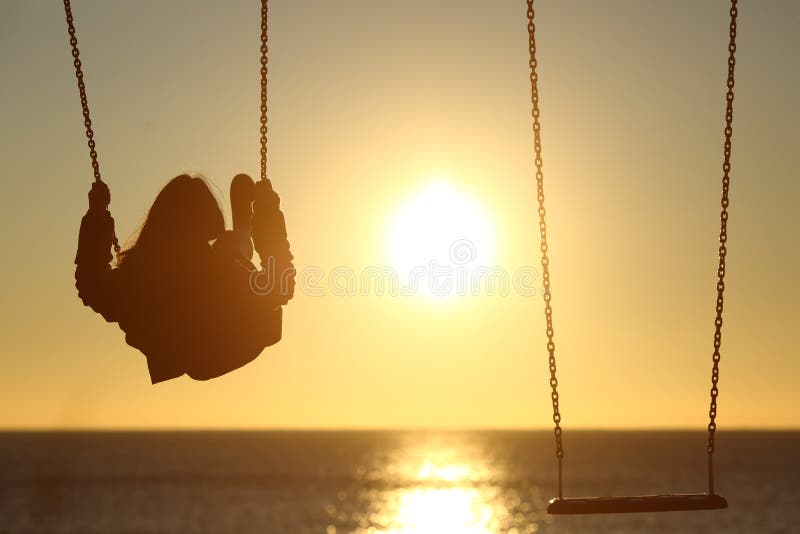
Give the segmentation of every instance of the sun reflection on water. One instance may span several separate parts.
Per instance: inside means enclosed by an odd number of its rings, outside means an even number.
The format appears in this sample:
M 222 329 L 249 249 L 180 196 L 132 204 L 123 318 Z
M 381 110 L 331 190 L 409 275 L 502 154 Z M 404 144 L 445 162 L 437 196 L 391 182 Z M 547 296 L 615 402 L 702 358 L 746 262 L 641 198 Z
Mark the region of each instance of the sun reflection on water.
M 357 534 L 491 534 L 497 533 L 532 534 L 538 530 L 536 516 L 526 498 L 515 489 L 501 487 L 497 482 L 507 474 L 497 472 L 500 468 L 492 464 L 491 456 L 482 450 L 472 450 L 468 447 L 454 447 L 450 444 L 427 441 L 396 449 L 393 455 L 376 460 L 376 464 L 360 470 L 360 486 L 353 495 L 340 495 L 338 504 L 328 506 L 328 514 L 335 523 L 328 528 L 328 534 L 351 532 Z
M 451 464 L 439 465 L 435 464 L 430 461 L 425 461 L 418 471 L 419 478 L 426 480 L 436 480 L 450 482 L 464 481 L 470 473 L 469 467 L 465 465 L 457 465 Z
M 465 488 L 415 488 L 399 492 L 396 497 L 393 521 L 386 531 L 387 534 L 415 533 L 422 534 L 438 534 L 446 532 L 464 534 L 493 534 L 494 512 L 491 506 L 482 498 L 478 490 Z

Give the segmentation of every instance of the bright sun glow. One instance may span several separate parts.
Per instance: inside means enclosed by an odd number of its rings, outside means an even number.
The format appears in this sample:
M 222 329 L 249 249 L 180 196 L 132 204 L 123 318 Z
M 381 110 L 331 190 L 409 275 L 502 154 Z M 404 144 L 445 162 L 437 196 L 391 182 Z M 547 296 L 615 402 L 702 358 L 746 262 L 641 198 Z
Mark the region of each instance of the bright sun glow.
M 388 530 L 389 534 L 413 533 L 418 534 L 440 534 L 444 533 L 461 534 L 488 534 L 495 531 L 491 526 L 494 521 L 493 510 L 482 498 L 479 491 L 473 488 L 415 488 L 403 491 L 398 497 L 396 514 L 393 524 Z
M 400 490 L 388 505 L 392 519 L 387 534 L 439 534 L 443 533 L 464 534 L 487 534 L 498 531 L 494 528 L 500 516 L 483 488 L 474 487 L 472 481 L 477 475 L 469 465 L 452 456 L 452 450 L 447 449 L 439 450 L 435 448 L 431 450 L 422 450 L 423 455 L 415 478 L 421 483 L 417 486 Z M 417 462 L 411 450 L 407 468 L 409 473 L 415 472 L 413 467 Z M 475 465 L 479 469 L 483 466 Z
M 387 238 L 388 257 L 392 267 L 396 268 L 403 286 L 411 286 L 415 282 L 421 294 L 443 296 L 458 294 L 458 274 L 467 275 L 477 267 L 490 265 L 494 254 L 494 242 L 492 225 L 478 201 L 456 189 L 447 181 L 437 180 L 429 183 L 413 197 L 399 207 L 393 216 Z M 439 276 L 434 280 L 434 273 L 438 270 Z

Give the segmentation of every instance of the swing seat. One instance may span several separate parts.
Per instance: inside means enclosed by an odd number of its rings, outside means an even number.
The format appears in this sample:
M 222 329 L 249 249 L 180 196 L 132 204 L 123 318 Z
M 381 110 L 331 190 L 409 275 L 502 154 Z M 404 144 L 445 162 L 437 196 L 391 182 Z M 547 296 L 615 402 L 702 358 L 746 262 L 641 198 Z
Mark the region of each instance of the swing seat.
M 631 513 L 677 511 L 707 510 L 724 509 L 728 507 L 726 499 L 717 494 L 702 493 L 704 494 L 676 494 L 612 497 L 556 498 L 550 500 L 547 510 L 549 514 L 592 514 L 615 513 Z

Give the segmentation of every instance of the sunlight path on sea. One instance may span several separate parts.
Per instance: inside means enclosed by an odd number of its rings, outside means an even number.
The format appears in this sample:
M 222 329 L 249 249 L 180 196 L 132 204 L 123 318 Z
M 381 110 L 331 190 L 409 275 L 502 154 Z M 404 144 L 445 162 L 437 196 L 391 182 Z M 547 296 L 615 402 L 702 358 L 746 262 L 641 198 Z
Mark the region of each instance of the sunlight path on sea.
M 500 482 L 508 479 L 505 466 L 491 463 L 491 455 L 481 448 L 462 443 L 454 443 L 452 437 L 442 440 L 435 438 L 416 443 L 408 443 L 383 459 L 385 464 L 360 469 L 364 487 L 355 499 L 360 505 L 353 506 L 348 496 L 339 495 L 340 504 L 329 504 L 326 510 L 333 523 L 340 525 L 339 530 L 331 523 L 326 534 L 342 533 L 341 524 L 350 524 L 356 534 L 440 534 L 444 532 L 455 534 L 532 534 L 540 529 L 530 501 L 531 494 L 538 493 L 537 488 L 528 488 L 529 494 L 521 496 L 519 488 L 504 488 Z

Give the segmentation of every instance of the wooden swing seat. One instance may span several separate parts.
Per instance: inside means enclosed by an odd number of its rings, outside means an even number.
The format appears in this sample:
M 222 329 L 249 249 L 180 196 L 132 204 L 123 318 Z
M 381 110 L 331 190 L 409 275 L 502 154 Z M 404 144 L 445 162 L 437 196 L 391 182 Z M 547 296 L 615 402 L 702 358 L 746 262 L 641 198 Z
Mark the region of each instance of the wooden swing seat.
M 611 497 L 555 498 L 550 500 L 547 510 L 549 514 L 592 514 L 615 513 L 631 513 L 677 511 L 709 510 L 724 509 L 728 507 L 726 499 L 717 494 L 701 493 L 703 494 L 675 494 Z

